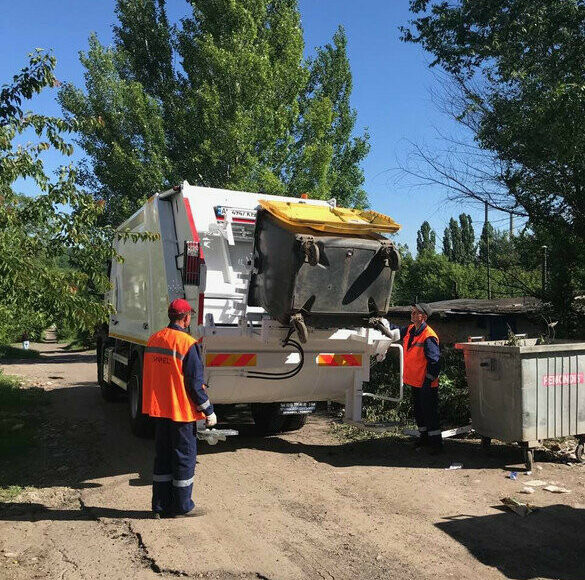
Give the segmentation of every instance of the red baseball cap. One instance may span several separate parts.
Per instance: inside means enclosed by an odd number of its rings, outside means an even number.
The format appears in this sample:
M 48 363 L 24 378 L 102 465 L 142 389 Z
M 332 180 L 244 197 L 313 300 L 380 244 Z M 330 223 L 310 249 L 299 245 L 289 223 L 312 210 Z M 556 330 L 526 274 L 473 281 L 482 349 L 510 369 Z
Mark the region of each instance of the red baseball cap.
M 193 313 L 194 311 L 188 301 L 184 299 L 174 299 L 170 304 L 168 308 L 168 314 L 171 315 L 185 314 L 190 312 Z

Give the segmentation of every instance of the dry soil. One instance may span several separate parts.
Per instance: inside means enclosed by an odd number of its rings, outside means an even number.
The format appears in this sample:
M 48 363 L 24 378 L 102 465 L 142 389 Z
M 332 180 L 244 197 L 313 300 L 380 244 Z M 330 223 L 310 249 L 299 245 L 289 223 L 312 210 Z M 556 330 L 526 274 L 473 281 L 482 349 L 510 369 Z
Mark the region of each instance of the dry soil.
M 207 512 L 200 517 L 178 520 L 152 520 L 149 511 L 153 441 L 134 438 L 129 431 L 126 402 L 105 403 L 95 381 L 95 357 L 93 352 L 69 353 L 54 345 L 32 345 L 44 351 L 41 360 L 1 364 L 6 373 L 19 375 L 48 391 L 50 402 L 39 420 L 44 442 L 22 462 L 2 463 L 2 483 L 24 486 L 26 491 L 0 507 L 0 577 L 5 579 L 152 578 L 184 576 L 224 579 L 298 579 L 557 578 L 575 580 L 585 579 L 585 467 L 560 454 L 541 453 L 533 475 L 524 475 L 519 449 L 497 444 L 487 457 L 476 440 L 450 440 L 442 457 L 414 451 L 409 441 L 387 438 L 343 443 L 331 433 L 332 417 L 314 415 L 301 431 L 270 437 L 258 437 L 243 415 L 235 426 L 241 434 L 215 446 L 200 443 L 194 498 Z M 500 499 L 509 495 L 540 508 L 524 518 L 501 507 Z M 570 489 L 571 493 L 557 496 L 538 487 L 532 496 L 520 493 L 527 481 L 538 479 Z M 506 477 L 512 469 L 519 472 L 517 481 Z M 452 463 L 462 463 L 463 469 L 446 470 Z

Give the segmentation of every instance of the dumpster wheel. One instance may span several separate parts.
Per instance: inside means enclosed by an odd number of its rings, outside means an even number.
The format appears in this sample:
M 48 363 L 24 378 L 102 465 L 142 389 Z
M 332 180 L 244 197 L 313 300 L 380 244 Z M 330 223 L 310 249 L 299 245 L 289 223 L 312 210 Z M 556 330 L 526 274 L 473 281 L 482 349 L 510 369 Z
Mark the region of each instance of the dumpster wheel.
M 530 448 L 525 447 L 524 449 L 523 447 L 523 457 L 527 471 L 531 471 L 533 470 L 534 462 L 534 450 Z

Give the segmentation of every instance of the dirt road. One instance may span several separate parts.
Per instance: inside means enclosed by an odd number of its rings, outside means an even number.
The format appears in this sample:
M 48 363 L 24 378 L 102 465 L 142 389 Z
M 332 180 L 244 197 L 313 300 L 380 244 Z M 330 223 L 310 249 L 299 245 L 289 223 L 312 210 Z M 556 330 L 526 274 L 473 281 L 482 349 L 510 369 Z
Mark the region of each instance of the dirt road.
M 237 425 L 242 435 L 212 447 L 202 443 L 196 472 L 195 501 L 208 509 L 204 516 L 180 520 L 152 520 L 149 511 L 153 443 L 130 435 L 125 402 L 105 403 L 95 382 L 94 353 L 66 353 L 56 345 L 41 345 L 45 352 L 40 361 L 0 365 L 7 373 L 20 375 L 48 390 L 50 401 L 41 428 L 46 431 L 45 441 L 25 468 L 6 466 L 2 479 L 27 488 L 14 502 L 0 506 L 0 577 L 9 579 L 148 578 L 172 577 L 300 579 L 555 578 L 574 580 L 585 578 L 585 467 L 543 456 L 532 476 L 520 474 L 515 482 L 505 477 L 512 468 L 522 469 L 518 450 L 497 445 L 490 457 L 483 455 L 476 441 L 448 441 L 445 455 L 436 458 L 414 451 L 407 442 L 390 438 L 342 443 L 331 434 L 331 418 L 314 416 L 302 431 L 266 438 L 257 437 L 248 424 Z M 541 507 L 525 518 L 501 509 L 500 498 L 510 495 Z M 539 489 L 531 496 L 519 492 L 533 478 L 571 488 L 571 494 L 557 495 Z M 445 470 L 454 462 L 463 463 L 463 469 Z

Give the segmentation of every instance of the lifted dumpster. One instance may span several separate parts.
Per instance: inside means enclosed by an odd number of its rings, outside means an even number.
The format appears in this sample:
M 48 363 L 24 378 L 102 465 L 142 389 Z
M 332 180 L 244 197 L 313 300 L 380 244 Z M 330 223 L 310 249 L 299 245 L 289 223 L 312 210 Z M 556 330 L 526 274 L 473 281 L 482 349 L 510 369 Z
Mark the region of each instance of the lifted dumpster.
M 455 347 L 463 351 L 471 402 L 472 427 L 482 436 L 482 445 L 487 446 L 493 438 L 506 442 L 517 442 L 522 446 L 527 470 L 531 470 L 533 462 L 533 450 L 541 441 L 552 438 L 574 436 L 578 437 L 577 458 L 584 461 L 585 425 L 585 342 L 555 342 L 551 344 L 537 344 L 537 339 L 518 339 L 516 344 L 511 345 L 508 341 L 494 341 L 459 343 Z
M 324 206 L 313 206 L 301 203 L 261 201 L 255 230 L 253 268 L 249 293 L 249 304 L 262 307 L 281 324 L 294 326 L 302 342 L 306 342 L 308 325 L 314 328 L 329 328 L 333 326 L 356 327 L 367 326 L 370 319 L 385 315 L 389 308 L 395 270 L 399 268 L 400 258 L 394 244 L 380 233 L 397 231 L 401 227 L 390 218 L 376 212 Z

